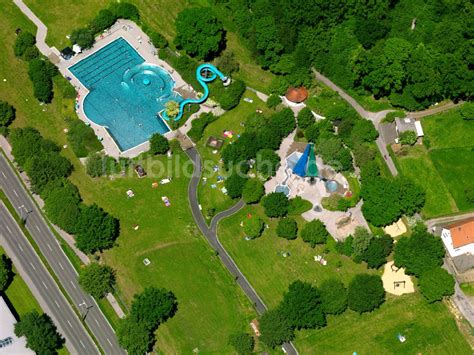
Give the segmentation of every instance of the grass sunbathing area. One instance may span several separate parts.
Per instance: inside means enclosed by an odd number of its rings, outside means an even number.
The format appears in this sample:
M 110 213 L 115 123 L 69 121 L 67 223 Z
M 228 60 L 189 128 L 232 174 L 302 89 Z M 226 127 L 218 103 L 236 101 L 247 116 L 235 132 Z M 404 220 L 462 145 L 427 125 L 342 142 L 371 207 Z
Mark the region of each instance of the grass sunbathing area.
M 406 154 L 397 156 L 397 160 L 403 174 L 411 178 L 426 190 L 426 201 L 423 213 L 426 218 L 430 218 L 443 215 L 469 211 L 474 209 L 474 204 L 468 202 L 465 197 L 464 189 L 472 184 L 472 173 L 471 168 L 474 163 L 474 155 L 472 150 L 474 146 L 474 125 L 472 121 L 463 120 L 458 109 L 453 109 L 446 112 L 423 118 L 422 123 L 425 134 L 424 138 L 424 146 L 417 145 L 406 149 Z
M 379 309 L 366 315 L 347 310 L 343 315 L 329 317 L 327 326 L 319 330 L 296 331 L 295 345 L 300 353 L 337 354 L 349 354 L 355 352 L 362 354 L 414 354 L 421 351 L 429 353 L 463 354 L 469 353 L 470 349 L 467 343 L 459 332 L 453 318 L 444 304 L 428 305 L 419 292 L 398 297 L 387 294 L 387 300 Z M 221 222 L 219 230 L 219 238 L 268 307 L 275 307 L 280 301 L 289 284 L 298 279 L 317 284 L 328 278 L 334 277 L 341 280 L 347 285 L 353 276 L 359 273 L 378 273 L 382 272 L 367 269 L 365 263 L 357 264 L 348 258 L 337 254 L 334 249 L 334 243 L 331 238 L 327 246 L 322 245 L 313 249 L 299 238 L 291 241 L 275 236 L 276 222 L 265 217 L 260 206 L 247 206 L 237 214 Z M 258 215 L 269 223 L 269 227 L 259 239 L 246 241 L 240 223 L 247 218 L 249 214 Z M 329 262 L 324 266 L 314 261 L 314 256 L 320 254 Z M 408 340 L 404 343 L 400 343 L 396 336 L 401 332 Z M 291 256 L 283 257 L 281 252 L 289 252 Z M 303 220 L 297 218 L 299 226 Z
M 226 340 L 231 333 L 248 328 L 248 322 L 256 316 L 247 299 L 198 232 L 192 218 L 187 199 L 188 178 L 182 174 L 170 183 L 153 190 L 151 185 L 155 178 L 138 179 L 135 174 L 113 180 L 107 178 L 93 179 L 86 175 L 85 170 L 69 147 L 62 152 L 73 162 L 75 170 L 70 179 L 79 187 L 82 196 L 87 203 L 95 202 L 121 220 L 121 234 L 115 247 L 104 255 L 105 261 L 117 271 L 118 286 L 127 304 L 131 301 L 133 295 L 149 285 L 168 288 L 176 294 L 179 304 L 177 315 L 160 328 L 157 337 L 157 348 L 166 353 L 189 353 L 197 347 L 203 352 L 231 352 Z M 42 106 L 34 99 L 32 87 L 27 75 L 27 65 L 14 57 L 12 48 L 15 37 L 14 31 L 18 26 L 35 32 L 33 27 L 11 1 L 0 0 L 5 19 L 0 26 L 0 97 L 16 107 L 18 115 L 12 127 L 34 126 L 45 136 L 62 145 L 67 143 L 64 118 L 66 112 L 72 112 L 73 101 L 62 99 L 60 90 L 55 86 L 55 98 L 51 104 Z M 149 175 L 158 170 L 158 160 L 165 164 L 165 158 L 151 158 L 152 163 L 142 163 Z M 173 155 L 180 158 L 180 167 L 188 161 L 183 152 L 177 152 Z M 166 208 L 160 198 L 165 195 L 169 197 L 172 206 Z M 135 194 L 134 198 L 128 199 L 125 192 L 131 188 Z M 149 258 L 152 264 L 146 268 L 143 263 L 143 258 Z M 23 90 L 11 90 L 11 82 Z M 139 224 L 139 230 L 132 229 L 135 224 Z M 163 177 L 169 175 L 169 171 L 163 171 Z M 189 169 L 193 166 L 187 163 Z

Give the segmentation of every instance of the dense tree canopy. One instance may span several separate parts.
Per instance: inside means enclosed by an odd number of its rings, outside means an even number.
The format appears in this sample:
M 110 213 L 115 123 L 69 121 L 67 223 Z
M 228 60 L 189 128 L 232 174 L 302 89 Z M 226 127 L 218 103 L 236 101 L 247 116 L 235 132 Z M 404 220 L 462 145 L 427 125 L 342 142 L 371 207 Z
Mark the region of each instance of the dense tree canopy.
M 276 232 L 278 236 L 289 240 L 294 239 L 296 239 L 297 235 L 298 228 L 297 223 L 294 219 L 286 217 L 281 219 L 280 219 L 277 226 Z
M 243 224 L 243 229 L 247 236 L 253 239 L 256 238 L 260 237 L 263 231 L 265 225 L 262 219 L 257 216 L 253 216 L 251 217 L 246 219 Z
M 25 336 L 27 340 L 26 346 L 38 354 L 54 354 L 64 345 L 64 340 L 57 331 L 56 327 L 50 317 L 45 314 L 39 315 L 35 310 L 22 316 L 21 320 L 15 324 L 14 331 L 17 337 Z
M 39 58 L 29 60 L 28 74 L 33 84 L 34 96 L 40 101 L 46 103 L 50 103 L 53 97 L 53 86 L 52 79 L 58 72 L 56 67 L 50 62 L 46 60 Z
M 444 297 L 453 295 L 455 282 L 453 276 L 444 269 L 440 267 L 435 267 L 431 269 L 423 272 L 419 279 L 419 284 L 420 290 L 423 295 L 429 303 L 442 300 Z
M 241 197 L 248 178 L 244 175 L 236 172 L 231 175 L 226 179 L 224 183 L 227 190 L 228 196 L 233 199 Z
M 231 345 L 239 355 L 249 355 L 253 353 L 254 345 L 254 338 L 250 335 L 246 333 L 238 333 L 234 334 L 229 335 L 229 345 Z
M 100 10 L 96 17 L 90 22 L 90 26 L 92 33 L 98 33 L 110 27 L 114 24 L 116 20 L 116 16 L 108 9 L 104 9 Z
M 358 274 L 350 281 L 348 289 L 348 305 L 351 310 L 361 313 L 369 312 L 380 306 L 385 301 L 385 291 L 383 287 L 382 281 L 379 275 Z
M 294 337 L 294 330 L 286 316 L 281 309 L 277 308 L 277 309 L 270 310 L 264 313 L 260 320 L 260 331 L 261 333 L 260 340 L 268 346 L 273 348 L 284 343 L 284 342 L 291 341 Z
M 0 257 L 0 293 L 3 293 L 7 288 L 11 281 L 13 276 L 12 265 L 11 260 L 6 257 L 3 253 Z
M 77 187 L 67 180 L 65 179 L 58 179 L 49 182 L 44 188 L 43 193 L 46 213 L 50 220 L 68 233 L 75 233 L 80 215 L 81 212 L 80 207 L 81 198 L 78 191 Z
M 15 108 L 7 102 L 0 100 L 0 127 L 4 126 L 5 127 L 11 124 L 15 117 Z
M 313 114 L 311 109 L 309 107 L 305 107 L 298 113 L 297 120 L 298 127 L 304 130 L 306 129 L 315 123 L 315 118 Z
M 242 191 L 242 196 L 245 202 L 249 204 L 256 203 L 260 201 L 265 192 L 263 183 L 260 181 L 256 179 L 248 179 L 245 183 L 245 184 Z
M 72 44 L 76 44 L 78 45 L 83 49 L 88 49 L 92 47 L 95 41 L 94 36 L 94 34 L 92 30 L 88 28 L 78 28 L 71 33 L 70 38 Z
M 259 150 L 256 156 L 256 170 L 266 177 L 270 177 L 275 175 L 277 170 L 280 165 L 280 157 L 274 150 L 266 148 L 268 149 L 263 149 Z
M 265 214 L 269 217 L 281 217 L 285 216 L 288 212 L 289 202 L 288 198 L 282 193 L 273 192 L 263 197 L 262 204 L 265 209 Z
M 151 349 L 154 342 L 154 334 L 149 331 L 145 323 L 136 322 L 127 318 L 120 321 L 117 331 L 117 336 L 119 343 L 123 348 L 127 350 L 128 354 L 133 355 L 142 355 L 150 352 Z
M 115 284 L 115 276 L 114 272 L 112 268 L 106 265 L 102 265 L 97 263 L 91 263 L 83 268 L 80 272 L 79 277 L 79 283 L 84 290 L 92 295 L 98 299 L 102 298 L 112 291 Z
M 322 282 L 318 289 L 320 294 L 320 298 L 322 303 L 322 307 L 323 311 L 327 314 L 339 314 L 345 311 L 347 307 L 347 290 L 343 283 L 336 279 L 329 279 Z
M 27 31 L 21 31 L 17 36 L 15 40 L 14 47 L 14 52 L 15 56 L 20 57 L 24 55 L 28 48 L 32 47 L 35 45 L 36 41 L 35 36 L 29 32 Z
M 222 23 L 216 17 L 210 8 L 188 8 L 180 12 L 175 21 L 176 31 L 175 43 L 179 48 L 183 48 L 190 56 L 195 57 L 200 60 L 209 60 L 218 55 L 223 48 L 225 43 L 225 32 Z
M 327 239 L 330 235 L 327 230 L 323 222 L 315 219 L 313 221 L 306 223 L 303 227 L 301 231 L 301 237 L 305 242 L 310 244 L 314 248 L 317 244 L 321 244 L 326 243 Z
M 169 149 L 170 148 L 168 139 L 165 138 L 162 134 L 156 133 L 155 132 L 150 139 L 150 152 L 153 154 L 162 154 L 166 153 Z
M 393 238 L 386 234 L 382 234 L 384 235 L 376 236 L 371 239 L 369 244 L 367 248 L 361 256 L 362 260 L 366 261 L 369 268 L 377 269 L 386 263 L 386 259 L 391 252 L 393 247 Z
M 140 20 L 140 16 L 138 8 L 134 5 L 130 3 L 124 2 L 116 2 L 109 7 L 109 10 L 113 13 L 116 18 L 130 19 L 136 21 Z

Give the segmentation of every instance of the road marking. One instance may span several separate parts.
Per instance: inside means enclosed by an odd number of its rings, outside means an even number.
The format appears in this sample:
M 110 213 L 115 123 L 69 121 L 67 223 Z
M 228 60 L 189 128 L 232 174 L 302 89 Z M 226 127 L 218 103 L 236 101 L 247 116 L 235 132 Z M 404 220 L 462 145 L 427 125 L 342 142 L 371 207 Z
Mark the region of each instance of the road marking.
M 16 190 L 14 189 L 12 189 L 12 190 L 17 197 L 19 197 L 19 196 Z
M 30 262 L 31 267 L 35 270 L 36 270 L 36 269 L 32 262 Z
M 47 245 L 50 250 L 51 252 L 52 250 L 52 248 L 49 243 Z
M 108 341 L 111 346 L 113 346 L 113 345 L 108 337 L 107 339 L 106 337 L 107 342 Z
M 2 170 L 2 174 L 5 179 L 6 177 L 6 176 L 4 172 Z
M 19 248 L 21 252 L 24 252 L 23 247 L 22 249 L 21 245 L 18 244 L 18 248 Z
M 57 307 L 60 308 L 60 306 L 56 300 L 54 301 Z
M 48 288 L 44 282 L 45 281 L 42 281 L 43 285 L 47 290 Z
M 99 326 L 100 326 L 100 325 L 97 319 L 95 319 L 96 324 Z
M 82 341 L 82 340 L 79 340 L 80 343 L 85 350 L 85 346 Z
M 68 319 L 67 320 L 68 325 L 72 328 L 72 325 Z
M 70 282 L 74 289 L 76 289 L 76 287 L 72 280 L 70 280 Z
M 8 225 L 7 224 L 6 228 L 9 233 L 12 234 L 12 232 Z
M 35 225 L 35 227 L 38 231 L 39 233 L 40 231 L 40 230 L 38 226 L 39 225 Z
M 62 270 L 64 270 L 64 269 L 61 263 L 59 261 L 58 263 Z

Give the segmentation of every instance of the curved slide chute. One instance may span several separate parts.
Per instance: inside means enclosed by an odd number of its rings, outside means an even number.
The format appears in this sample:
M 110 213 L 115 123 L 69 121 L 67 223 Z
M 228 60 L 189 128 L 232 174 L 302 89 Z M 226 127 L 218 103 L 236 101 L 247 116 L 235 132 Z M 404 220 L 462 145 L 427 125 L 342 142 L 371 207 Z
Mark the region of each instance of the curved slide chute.
M 208 98 L 209 94 L 209 88 L 207 83 L 214 81 L 218 76 L 224 85 L 228 85 L 230 82 L 229 78 L 227 77 L 213 65 L 205 63 L 198 66 L 196 70 L 196 77 L 198 81 L 204 89 L 204 93 L 202 97 L 197 99 L 186 99 L 181 102 L 179 106 L 179 112 L 176 117 L 171 118 L 167 116 L 166 111 L 163 111 L 162 116 L 165 120 L 169 121 L 171 119 L 177 121 L 183 116 L 184 110 L 185 105 L 190 104 L 201 104 Z M 208 73 L 211 73 L 211 75 L 207 76 Z

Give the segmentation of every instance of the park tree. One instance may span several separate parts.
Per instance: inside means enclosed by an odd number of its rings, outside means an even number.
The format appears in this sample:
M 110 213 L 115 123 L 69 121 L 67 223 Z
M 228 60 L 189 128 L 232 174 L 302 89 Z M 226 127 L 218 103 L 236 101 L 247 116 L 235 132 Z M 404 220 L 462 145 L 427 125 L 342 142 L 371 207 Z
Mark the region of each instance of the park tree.
M 119 221 L 106 212 L 95 204 L 89 206 L 85 206 L 82 208 L 77 228 L 76 237 L 76 246 L 82 251 L 89 254 L 112 247 L 119 233 Z
M 314 248 L 318 244 L 322 244 L 326 243 L 327 239 L 330 235 L 327 230 L 323 222 L 316 219 L 312 221 L 307 223 L 303 227 L 301 231 L 301 237 L 303 241 L 310 244 Z
M 75 233 L 80 215 L 81 212 L 80 207 L 81 199 L 77 187 L 68 180 L 63 178 L 50 181 L 41 192 L 45 203 L 45 211 L 50 220 L 68 233 Z
M 165 112 L 168 117 L 172 118 L 176 117 L 179 113 L 180 109 L 180 106 L 178 102 L 173 100 L 169 100 L 171 101 L 167 101 L 165 105 Z
M 108 294 L 108 293 L 112 292 L 115 284 L 115 275 L 114 270 L 110 267 L 106 265 L 102 265 L 97 263 L 91 263 L 83 268 L 80 272 L 79 277 L 79 283 L 83 289 L 94 297 L 98 299 L 102 298 Z
M 345 148 L 342 141 L 339 137 L 334 136 L 332 137 L 321 137 L 316 143 L 316 150 L 322 158 L 325 163 L 330 165 L 337 171 L 348 171 L 353 170 L 352 159 L 349 149 Z
M 138 8 L 134 5 L 130 3 L 124 2 L 117 2 L 113 4 L 109 7 L 109 8 L 116 18 L 129 19 L 134 20 L 136 23 L 140 18 L 140 16 Z
M 110 10 L 106 9 L 101 9 L 103 10 L 100 10 L 96 17 L 90 22 L 90 26 L 92 33 L 97 33 L 101 32 L 110 27 L 114 24 L 117 18 L 116 17 Z
M 340 314 L 346 310 L 347 306 L 347 290 L 343 283 L 337 279 L 331 278 L 333 279 L 328 279 L 322 282 L 318 289 L 320 294 L 320 298 L 322 303 L 322 308 L 325 314 Z
M 294 336 L 294 330 L 290 322 L 282 310 L 278 308 L 272 310 L 266 311 L 262 316 L 260 320 L 260 334 L 261 332 L 260 340 L 269 347 L 274 348 L 286 342 L 293 340 Z
M 403 177 L 398 177 L 395 181 L 396 186 L 398 187 L 399 197 L 400 213 L 411 216 L 420 211 L 424 205 L 425 201 L 425 193 L 423 189 L 419 186 L 413 183 L 413 181 L 407 178 Z
M 380 275 L 358 274 L 351 281 L 348 288 L 348 307 L 352 310 L 361 313 L 372 311 L 380 306 L 385 301 L 385 293 Z
M 28 48 L 35 46 L 36 42 L 35 36 L 29 32 L 27 31 L 21 31 L 17 36 L 15 40 L 14 47 L 14 52 L 15 56 L 19 57 L 23 57 Z
M 240 198 L 242 195 L 244 188 L 245 185 L 248 179 L 248 177 L 241 174 L 237 172 L 235 172 L 226 179 L 224 183 L 226 189 L 229 197 L 234 199 L 236 198 Z
M 159 49 L 163 49 L 167 47 L 168 45 L 168 41 L 161 33 L 153 31 L 150 34 L 149 32 L 149 36 L 154 46 Z
M 357 145 L 364 142 L 371 142 L 375 141 L 378 136 L 378 133 L 373 124 L 372 121 L 363 119 L 357 119 L 353 128 L 351 132 L 351 141 L 353 142 L 353 146 Z
M 83 49 L 87 49 L 91 48 L 94 44 L 95 41 L 94 34 L 91 29 L 87 28 L 80 28 L 73 31 L 70 36 L 70 41 L 71 39 L 72 44 L 76 44 Z
M 349 257 L 353 255 L 353 236 L 349 235 L 343 242 L 337 242 L 336 245 L 336 251 L 341 254 Z
M 369 246 L 370 242 L 373 237 L 371 233 L 365 228 L 360 226 L 359 226 L 355 229 L 352 241 L 352 249 L 354 257 L 360 261 L 362 256 L 365 252 Z
M 324 327 L 326 324 L 326 319 L 323 310 L 318 289 L 317 289 L 308 283 L 298 280 L 290 284 L 288 291 L 284 296 L 282 301 L 279 306 L 280 310 L 284 315 L 292 327 L 298 329 L 312 329 Z
M 313 114 L 311 109 L 308 107 L 304 107 L 298 114 L 297 119 L 297 123 L 299 128 L 303 130 L 305 130 L 310 127 L 310 126 L 315 124 L 315 118 Z
M 53 322 L 49 316 L 45 314 L 40 315 L 36 310 L 34 310 L 22 316 L 21 320 L 15 324 L 14 331 L 17 337 L 25 336 L 27 340 L 26 346 L 38 354 L 54 354 L 64 345 L 64 340 L 58 332 Z
M 225 32 L 222 24 L 217 18 L 211 8 L 194 7 L 196 8 L 188 8 L 178 13 L 175 23 L 176 31 L 175 43 L 178 48 L 183 48 L 191 57 L 195 57 L 200 60 L 210 60 L 219 54 L 223 48 L 225 43 Z
M 33 92 L 35 97 L 40 101 L 46 103 L 50 103 L 53 97 L 53 87 L 52 78 L 57 74 L 57 70 L 55 66 L 49 61 L 38 58 L 29 61 L 28 66 L 28 73 L 29 77 L 33 84 Z
M 275 151 L 271 149 L 266 148 L 258 151 L 256 157 L 256 170 L 266 177 L 270 177 L 275 175 L 280 165 L 280 157 Z
M 169 141 L 162 135 L 158 133 L 154 133 L 150 139 L 150 152 L 153 154 L 165 154 L 170 148 Z
M 246 84 L 242 80 L 233 80 L 229 86 L 218 86 L 213 89 L 214 98 L 217 100 L 223 110 L 230 110 L 238 105 L 246 89 Z
M 56 152 L 48 152 L 40 152 L 29 159 L 28 164 L 24 167 L 28 174 L 32 186 L 32 190 L 36 193 L 41 193 L 43 189 L 49 181 L 69 176 L 73 169 L 72 165 L 68 159 L 60 155 Z
M 423 295 L 429 303 L 431 303 L 442 300 L 445 297 L 450 296 L 454 294 L 454 290 L 455 282 L 453 276 L 444 269 L 440 267 L 435 267 L 430 269 L 423 272 L 419 278 L 419 284 L 420 290 Z
M 265 214 L 269 217 L 273 218 L 280 217 L 284 217 L 288 213 L 289 201 L 285 194 L 277 192 L 273 192 L 263 197 L 261 202 L 265 210 Z
M 229 343 L 239 355 L 249 355 L 253 353 L 254 345 L 255 344 L 254 339 L 252 336 L 246 333 L 234 333 L 236 334 L 231 334 L 229 337 Z
M 7 102 L 0 100 L 0 127 L 6 127 L 10 125 L 13 121 L 15 118 L 15 108 Z
M 244 222 L 244 224 L 243 229 L 245 234 L 249 237 L 253 239 L 260 237 L 264 229 L 265 225 L 262 219 L 257 216 L 253 216 L 249 218 L 247 218 Z
M 275 94 L 273 94 L 269 96 L 266 103 L 268 108 L 273 109 L 277 107 L 281 102 L 281 100 L 279 96 Z
M 174 316 L 178 305 L 175 295 L 170 291 L 161 288 L 151 287 L 146 287 L 143 292 L 134 296 L 131 307 L 129 316 L 132 321 L 145 324 L 148 330 L 152 331 L 156 330 L 161 323 Z
M 394 264 L 398 267 L 404 267 L 407 273 L 419 277 L 426 271 L 442 265 L 443 259 L 445 252 L 441 239 L 427 232 L 425 225 L 419 225 L 414 228 L 412 235 L 410 237 L 404 236 L 396 243 L 394 250 Z
M 361 256 L 362 260 L 366 261 L 369 268 L 377 269 L 381 266 L 386 263 L 386 259 L 391 252 L 393 247 L 393 238 L 386 234 L 380 236 L 376 236 L 371 239 L 369 244 L 367 248 Z
M 7 288 L 12 280 L 13 276 L 12 265 L 11 260 L 6 257 L 3 253 L 0 257 L 0 293 L 4 293 Z
M 400 134 L 400 143 L 403 145 L 413 145 L 416 143 L 417 139 L 416 133 L 413 131 L 405 131 Z
M 298 228 L 297 223 L 295 220 L 291 218 L 286 217 L 281 219 L 280 219 L 277 226 L 276 232 L 278 236 L 289 240 L 296 239 L 297 235 Z
M 288 136 L 296 127 L 296 123 L 293 111 L 289 108 L 285 108 L 275 113 L 271 116 L 269 121 L 269 125 L 273 131 L 273 134 L 277 134 L 281 138 Z
M 362 211 L 366 220 L 376 226 L 383 226 L 391 224 L 400 218 L 401 214 L 401 210 L 399 196 L 399 190 L 393 181 L 379 176 L 374 176 L 367 179 L 362 179 L 361 197 L 363 198 L 364 202 L 362 207 Z
M 242 196 L 244 200 L 247 204 L 258 203 L 264 194 L 265 193 L 264 186 L 262 182 L 256 179 L 248 179 L 245 183 L 245 184 L 242 191 Z
M 123 348 L 127 350 L 128 354 L 133 355 L 142 355 L 150 352 L 151 349 L 154 342 L 154 334 L 150 332 L 145 323 L 140 322 L 136 322 L 127 318 L 120 320 L 117 331 L 117 336 L 119 343 Z

